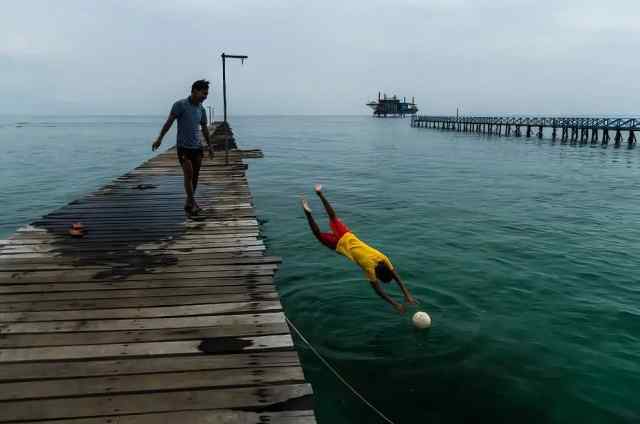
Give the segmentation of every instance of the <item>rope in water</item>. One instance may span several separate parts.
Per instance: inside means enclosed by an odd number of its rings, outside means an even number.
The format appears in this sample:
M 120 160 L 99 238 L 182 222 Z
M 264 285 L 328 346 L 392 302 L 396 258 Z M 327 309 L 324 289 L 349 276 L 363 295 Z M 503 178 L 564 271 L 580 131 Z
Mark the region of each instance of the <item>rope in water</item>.
M 352 393 L 358 397 L 361 401 L 378 414 L 382 419 L 391 424 L 395 424 L 379 410 L 368 401 L 351 385 L 340 375 L 336 369 L 332 367 L 330 363 L 325 359 L 322 356 L 312 345 L 290 320 L 285 316 L 286 321 L 294 330 L 297 334 L 307 345 L 311 350 L 325 365 L 346 387 L 350 389 Z

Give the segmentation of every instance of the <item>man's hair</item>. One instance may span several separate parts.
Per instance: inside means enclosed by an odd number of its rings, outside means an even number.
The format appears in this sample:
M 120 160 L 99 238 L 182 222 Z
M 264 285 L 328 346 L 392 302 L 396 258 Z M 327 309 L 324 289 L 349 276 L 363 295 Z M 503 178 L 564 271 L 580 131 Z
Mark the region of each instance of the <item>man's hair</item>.
M 210 82 L 204 79 L 203 79 L 195 81 L 192 85 L 192 91 L 196 90 L 199 91 L 207 89 L 208 91 Z
M 390 282 L 393 278 L 393 274 L 392 272 L 385 263 L 385 262 L 380 261 L 376 266 L 375 271 L 377 278 L 381 280 L 382 282 L 386 283 Z

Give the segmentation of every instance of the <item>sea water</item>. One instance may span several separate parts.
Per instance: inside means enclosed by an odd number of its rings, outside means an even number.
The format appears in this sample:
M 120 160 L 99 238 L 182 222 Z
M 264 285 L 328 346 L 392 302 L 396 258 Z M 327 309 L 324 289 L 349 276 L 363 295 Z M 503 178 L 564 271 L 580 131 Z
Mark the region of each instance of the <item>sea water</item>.
M 275 280 L 287 315 L 319 352 L 363 396 L 395 423 L 526 422 L 638 422 L 640 413 L 640 283 L 640 149 L 564 144 L 545 139 L 509 138 L 410 127 L 408 119 L 376 119 L 368 117 L 281 117 L 231 117 L 239 147 L 263 149 L 264 159 L 249 160 L 249 180 L 269 252 L 284 259 Z M 0 205 L 0 237 L 6 237 L 17 228 L 120 175 L 154 154 L 149 149 L 163 122 L 163 116 L 4 117 L 0 117 Z M 312 190 L 320 182 L 339 216 L 360 238 L 387 254 L 420 304 L 401 316 L 377 296 L 356 266 L 318 243 L 310 232 L 300 206 L 300 194 L 307 196 L 320 227 L 328 229 L 325 212 Z M 383 420 L 353 394 L 296 338 L 307 379 L 313 383 L 319 423 L 375 423 Z M 410 320 L 417 309 L 428 311 L 433 321 L 431 330 L 416 330 Z M 392 283 L 384 288 L 399 301 L 402 294 Z M 168 134 L 161 150 L 172 144 L 175 134 Z

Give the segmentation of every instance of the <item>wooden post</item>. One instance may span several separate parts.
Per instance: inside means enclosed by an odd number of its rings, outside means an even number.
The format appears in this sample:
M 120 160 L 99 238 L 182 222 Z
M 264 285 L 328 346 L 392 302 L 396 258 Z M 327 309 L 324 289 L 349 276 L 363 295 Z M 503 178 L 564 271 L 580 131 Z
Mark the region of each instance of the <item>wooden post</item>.
M 616 134 L 614 138 L 615 144 L 617 146 L 619 146 L 622 140 L 622 136 L 620 130 L 621 129 L 617 129 Z
M 632 147 L 636 142 L 636 138 L 633 130 L 630 130 L 629 132 L 628 139 L 628 143 L 629 147 Z

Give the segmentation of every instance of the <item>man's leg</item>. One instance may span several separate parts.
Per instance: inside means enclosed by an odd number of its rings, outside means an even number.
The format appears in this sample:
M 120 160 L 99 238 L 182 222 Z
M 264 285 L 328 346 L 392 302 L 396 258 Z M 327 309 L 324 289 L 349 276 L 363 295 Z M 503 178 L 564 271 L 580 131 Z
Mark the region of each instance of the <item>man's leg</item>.
M 322 186 L 318 184 L 315 188 L 316 193 L 319 197 L 323 204 L 328 215 L 330 220 L 332 220 L 336 218 L 337 217 L 335 212 L 333 208 L 322 192 Z
M 191 209 L 193 206 L 194 197 L 193 199 L 193 166 L 191 162 L 188 158 L 183 158 L 181 165 L 182 165 L 184 180 L 184 186 L 187 197 L 185 205 L 185 208 Z
M 194 154 L 192 160 L 193 175 L 192 178 L 192 185 L 193 203 L 194 207 L 199 208 L 199 206 L 195 198 L 195 194 L 202 162 L 202 154 Z
M 193 186 L 193 193 L 195 197 L 195 194 L 197 185 L 202 162 L 202 155 L 200 154 L 196 154 L 195 156 L 194 154 L 192 160 L 193 174 L 192 182 Z

